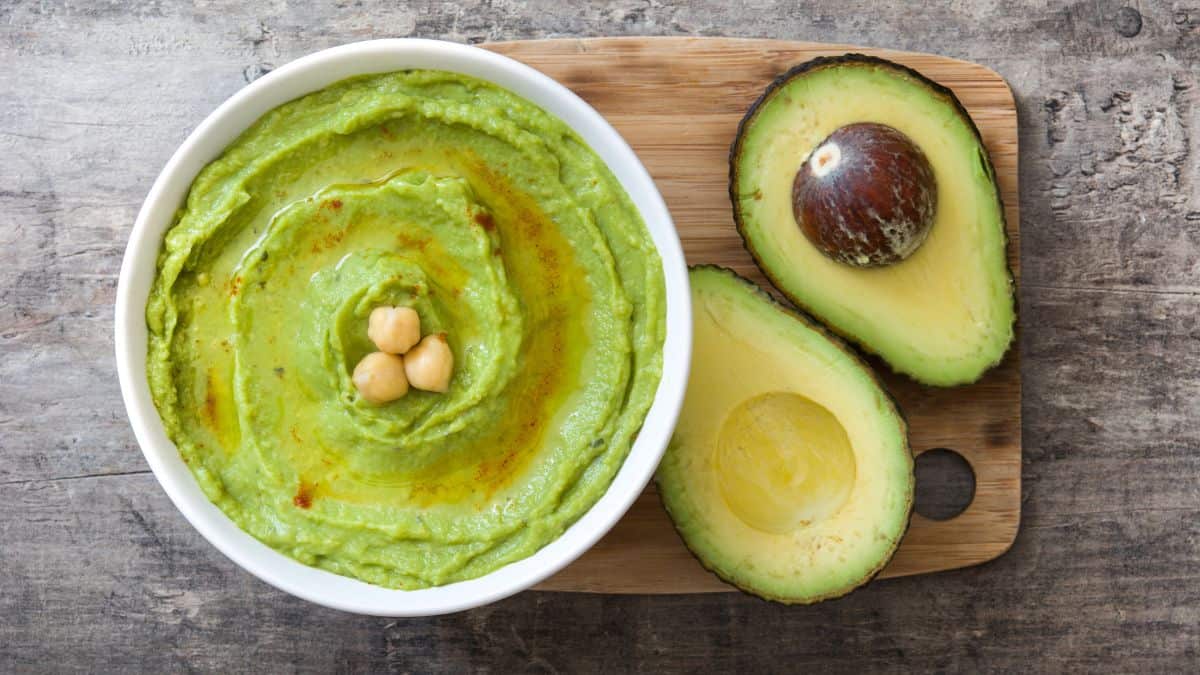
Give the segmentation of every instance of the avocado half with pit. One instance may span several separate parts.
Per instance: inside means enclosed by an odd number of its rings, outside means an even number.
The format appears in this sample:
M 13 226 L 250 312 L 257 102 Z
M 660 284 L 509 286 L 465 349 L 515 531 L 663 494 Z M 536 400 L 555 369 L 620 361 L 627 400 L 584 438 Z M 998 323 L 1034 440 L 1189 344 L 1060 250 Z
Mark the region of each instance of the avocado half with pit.
M 742 120 L 731 153 L 730 191 L 737 228 L 758 265 L 785 296 L 840 334 L 882 357 L 889 365 L 923 383 L 944 386 L 973 382 L 1002 358 L 1012 340 L 1015 313 L 1012 277 L 1007 266 L 1005 218 L 991 161 L 974 124 L 952 92 L 908 68 L 878 58 L 849 54 L 840 57 L 816 59 L 796 67 L 774 81 Z
M 677 429 L 656 475 L 659 494 L 683 540 L 704 566 L 729 583 L 755 595 L 787 603 L 810 603 L 844 594 L 872 579 L 892 557 L 909 523 L 913 497 L 913 462 L 902 417 L 869 368 L 844 344 L 799 314 L 782 307 L 752 283 L 721 267 L 701 266 L 690 270 L 694 323 L 692 369 Z

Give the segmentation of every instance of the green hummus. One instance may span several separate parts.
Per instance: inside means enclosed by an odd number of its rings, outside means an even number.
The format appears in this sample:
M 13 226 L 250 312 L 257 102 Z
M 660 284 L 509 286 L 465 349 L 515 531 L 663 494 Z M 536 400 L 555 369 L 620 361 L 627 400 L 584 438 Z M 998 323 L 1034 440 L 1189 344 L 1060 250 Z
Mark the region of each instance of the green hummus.
M 415 589 L 476 577 L 530 555 L 554 539 L 601 498 L 627 454 L 656 392 L 661 370 L 665 301 L 660 259 L 633 204 L 599 157 L 561 121 L 511 92 L 465 76 L 437 71 L 407 71 L 348 80 L 279 107 L 263 117 L 199 174 L 162 248 L 148 306 L 150 386 L 164 425 L 207 496 L 242 528 L 266 544 L 305 563 L 383 586 Z M 384 406 L 362 400 L 350 378 L 355 364 L 374 348 L 366 334 L 370 310 L 381 305 L 411 306 L 419 312 L 423 332 L 446 332 L 456 365 L 448 393 L 415 392 Z

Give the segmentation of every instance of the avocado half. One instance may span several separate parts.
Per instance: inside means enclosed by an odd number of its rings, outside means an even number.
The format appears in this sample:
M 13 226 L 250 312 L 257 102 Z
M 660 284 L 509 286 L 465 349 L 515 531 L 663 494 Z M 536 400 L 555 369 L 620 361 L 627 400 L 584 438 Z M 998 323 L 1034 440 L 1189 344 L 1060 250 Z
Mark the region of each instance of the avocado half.
M 775 286 L 792 301 L 837 332 L 883 358 L 894 369 L 929 385 L 948 386 L 973 382 L 1002 359 L 1014 336 L 1015 306 L 1012 277 L 1007 265 L 1005 219 L 994 169 L 976 126 L 952 92 L 904 66 L 859 53 L 821 58 L 797 66 L 775 80 L 744 116 L 731 150 L 730 193 L 737 228 L 749 252 Z M 842 264 L 824 255 L 804 236 L 793 214 L 793 180 L 813 149 L 838 128 L 864 122 L 887 125 L 903 133 L 923 152 L 933 169 L 938 199 L 929 236 L 908 258 L 886 267 L 862 268 Z
M 703 565 L 724 580 L 752 594 L 786 603 L 810 603 L 842 595 L 871 580 L 891 559 L 909 523 L 913 499 L 913 461 L 902 416 L 869 369 L 851 350 L 801 315 L 779 305 L 753 283 L 722 267 L 703 266 L 690 269 L 694 324 L 694 348 L 691 374 L 677 429 L 656 475 L 659 494 L 682 539 Z

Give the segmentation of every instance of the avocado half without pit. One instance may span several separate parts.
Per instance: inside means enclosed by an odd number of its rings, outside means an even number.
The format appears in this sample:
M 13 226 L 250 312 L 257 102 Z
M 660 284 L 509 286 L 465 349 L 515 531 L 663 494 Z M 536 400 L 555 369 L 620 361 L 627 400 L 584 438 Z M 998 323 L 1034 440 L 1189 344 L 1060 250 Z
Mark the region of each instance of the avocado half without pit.
M 752 283 L 721 267 L 696 267 L 690 273 L 693 308 L 693 366 L 676 432 L 656 475 L 659 494 L 685 544 L 706 568 L 744 591 L 784 603 L 809 603 L 842 595 L 872 579 L 890 560 L 908 526 L 913 499 L 913 462 L 902 417 L 869 368 L 845 345 L 799 314 L 781 307 Z
M 742 120 L 731 153 L 730 191 L 737 228 L 760 268 L 784 295 L 838 333 L 882 357 L 892 368 L 926 384 L 946 386 L 972 382 L 1001 360 L 1013 338 L 1015 311 L 1011 273 L 1007 268 L 1005 219 L 992 165 L 976 127 L 953 93 L 910 69 L 882 59 L 849 53 L 841 57 L 816 59 L 788 71 L 771 84 Z

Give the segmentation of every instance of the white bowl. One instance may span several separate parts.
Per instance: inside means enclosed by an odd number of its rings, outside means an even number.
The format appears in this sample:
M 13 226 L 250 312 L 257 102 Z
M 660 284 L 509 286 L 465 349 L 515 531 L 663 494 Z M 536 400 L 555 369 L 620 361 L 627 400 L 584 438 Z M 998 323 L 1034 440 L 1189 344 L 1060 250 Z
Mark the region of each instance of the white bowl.
M 383 616 L 416 616 L 449 613 L 489 603 L 531 587 L 565 567 L 598 541 L 624 514 L 651 478 L 674 428 L 687 382 L 691 345 L 691 310 L 686 266 L 677 234 L 665 203 L 648 173 L 622 137 L 588 104 L 554 80 L 515 60 L 475 47 L 422 39 L 389 39 L 356 43 L 317 52 L 277 69 L 239 91 L 207 117 L 187 138 L 156 179 L 135 223 L 120 271 L 115 318 L 116 357 L 123 398 L 134 432 L 151 469 L 174 504 L 204 537 L 238 565 L 271 585 L 312 602 L 346 611 Z M 387 589 L 305 565 L 271 549 L 240 529 L 206 498 L 165 432 L 149 391 L 146 369 L 148 331 L 144 314 L 161 241 L 197 173 L 260 116 L 279 105 L 351 76 L 415 68 L 448 70 L 484 79 L 517 93 L 565 121 L 602 157 L 637 206 L 661 255 L 666 286 L 667 315 L 662 378 L 645 423 L 628 456 L 605 495 L 565 533 L 533 555 L 475 579 L 427 589 L 407 591 Z

